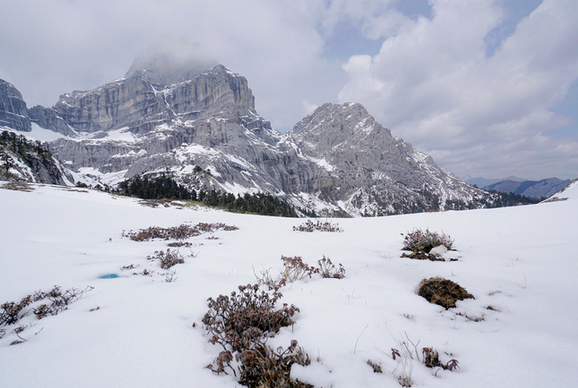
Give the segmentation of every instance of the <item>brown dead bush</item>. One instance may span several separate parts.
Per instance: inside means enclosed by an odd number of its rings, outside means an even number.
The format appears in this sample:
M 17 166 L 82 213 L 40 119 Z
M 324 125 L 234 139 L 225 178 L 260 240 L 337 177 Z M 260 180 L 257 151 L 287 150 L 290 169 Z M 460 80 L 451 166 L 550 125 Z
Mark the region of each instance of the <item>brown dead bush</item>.
M 334 224 L 328 221 L 322 222 L 318 219 L 315 223 L 311 220 L 307 220 L 306 222 L 298 226 L 293 226 L 293 231 L 308 232 L 320 231 L 325 232 L 343 232 L 343 229 L 336 223 Z
M 231 231 L 238 230 L 238 227 L 224 224 L 225 223 L 201 223 L 193 226 L 186 224 L 182 224 L 176 227 L 164 228 L 154 226 L 135 232 L 131 231 L 127 232 L 123 231 L 122 236 L 127 237 L 134 241 L 149 241 L 154 239 L 171 240 L 181 240 L 201 235 L 203 233 L 212 233 L 218 230 Z
M 445 246 L 448 251 L 453 249 L 454 240 L 449 236 L 444 233 L 440 234 L 435 232 L 431 232 L 428 228 L 424 231 L 420 229 L 414 229 L 414 230 L 405 234 L 401 233 L 404 238 L 402 250 L 412 252 L 408 254 L 404 253 L 403 252 L 402 257 L 408 257 L 414 259 L 424 260 L 428 259 L 432 261 L 444 261 L 446 260 L 429 253 L 433 248 L 439 246 Z
M 474 296 L 466 291 L 463 287 L 452 281 L 438 277 L 433 277 L 431 278 L 422 280 L 418 288 L 418 295 L 422 296 L 431 303 L 437 304 L 447 309 L 456 306 L 456 301 L 470 298 L 474 299 Z

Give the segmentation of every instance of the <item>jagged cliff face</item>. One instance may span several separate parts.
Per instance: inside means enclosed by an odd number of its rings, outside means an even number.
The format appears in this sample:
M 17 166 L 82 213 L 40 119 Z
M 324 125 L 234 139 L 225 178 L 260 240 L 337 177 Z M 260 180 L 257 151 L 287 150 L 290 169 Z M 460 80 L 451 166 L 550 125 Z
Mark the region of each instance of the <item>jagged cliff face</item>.
M 160 103 L 156 97 L 154 90 L 144 77 L 135 76 L 130 78 L 108 84 L 100 88 L 86 92 L 75 91 L 70 94 L 64 94 L 54 107 L 54 111 L 76 130 L 91 133 L 103 130 L 104 131 L 131 123 L 138 122 L 142 117 L 161 112 Z
M 149 132 L 153 126 L 178 120 L 183 121 L 194 119 L 204 113 L 226 111 L 232 114 L 254 111 L 254 99 L 244 77 L 235 76 L 222 66 L 218 66 L 209 71 L 202 73 L 193 79 L 170 85 L 162 85 L 154 82 L 160 78 L 156 71 L 152 81 L 147 78 L 147 70 L 136 70 L 128 77 L 89 91 L 77 91 L 62 95 L 53 109 L 65 122 L 78 131 L 91 133 L 116 129 L 126 126 L 134 133 L 142 133 Z
M 463 208 L 479 206 L 487 199 L 487 194 L 468 186 L 448 172 L 436 165 L 430 157 L 414 149 L 375 121 L 360 104 L 325 104 L 298 123 L 292 131 L 283 135 L 272 129 L 269 122 L 258 115 L 255 109 L 255 100 L 246 79 L 219 65 L 205 71 L 191 70 L 179 72 L 172 69 L 166 74 L 159 68 L 151 70 L 132 68 L 126 77 L 93 90 L 63 94 L 53 108 L 35 107 L 29 110 L 19 110 L 40 126 L 65 135 L 49 144 L 51 151 L 79 176 L 88 176 L 110 186 L 139 174 L 171 173 L 181 182 L 193 188 L 214 189 L 236 193 L 261 191 L 278 195 L 298 207 L 313 210 L 321 216 L 344 216 L 377 215 L 450 208 Z M 17 103 L 13 103 L 7 111 L 15 112 Z
M 31 124 L 26 105 L 20 92 L 11 84 L 3 80 L 0 80 L 0 127 L 3 126 L 26 132 L 31 131 Z

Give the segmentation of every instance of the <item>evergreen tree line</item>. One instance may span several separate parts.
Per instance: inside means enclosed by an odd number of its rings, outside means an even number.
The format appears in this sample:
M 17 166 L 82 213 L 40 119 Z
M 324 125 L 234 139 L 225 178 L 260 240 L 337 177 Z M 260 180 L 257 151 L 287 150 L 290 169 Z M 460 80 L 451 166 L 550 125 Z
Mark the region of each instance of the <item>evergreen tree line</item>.
M 4 149 L 15 154 L 27 164 L 33 159 L 39 158 L 44 161 L 48 161 L 52 162 L 51 158 L 52 156 L 49 150 L 42 145 L 39 141 L 30 141 L 25 136 L 16 134 L 16 133 L 9 131 L 3 131 L 0 134 L 0 151 Z
M 179 184 L 170 176 L 163 175 L 156 177 L 141 176 L 136 176 L 120 183 L 116 192 L 123 195 L 138 197 L 144 199 L 165 199 L 198 201 L 208 206 L 212 207 L 221 208 L 233 212 L 288 217 L 297 217 L 295 210 L 288 204 L 277 198 L 269 194 L 262 193 L 237 195 L 212 190 L 208 192 L 201 190 L 191 190 Z
M 493 207 L 505 207 L 522 205 L 533 204 L 537 203 L 541 201 L 541 199 L 536 199 L 524 196 L 519 194 L 503 192 L 500 192 L 493 190 L 488 191 L 498 197 Z
M 117 193 L 124 195 L 136 197 L 144 199 L 169 199 L 192 200 L 197 200 L 196 191 L 190 191 L 185 187 L 180 185 L 171 178 L 164 175 L 156 177 L 150 177 L 146 176 L 142 177 L 137 175 L 137 176 L 119 183 Z
M 15 177 L 9 170 L 14 167 L 16 162 L 10 154 L 14 155 L 33 171 L 38 171 L 39 165 L 43 165 L 48 169 L 52 171 L 57 171 L 57 168 L 49 150 L 42 145 L 39 141 L 33 141 L 29 140 L 24 136 L 8 131 L 2 131 L 0 134 L 0 176 L 3 179 L 11 179 Z

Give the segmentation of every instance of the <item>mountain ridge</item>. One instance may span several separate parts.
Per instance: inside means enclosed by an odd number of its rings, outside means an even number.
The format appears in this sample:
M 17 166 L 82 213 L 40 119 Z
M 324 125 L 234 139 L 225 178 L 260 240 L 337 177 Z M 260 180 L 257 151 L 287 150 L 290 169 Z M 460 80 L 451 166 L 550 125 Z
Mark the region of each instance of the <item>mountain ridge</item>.
M 512 193 L 526 196 L 527 197 L 535 199 L 543 199 L 548 197 L 561 190 L 571 182 L 571 180 L 563 180 L 553 177 L 555 178 L 548 178 L 537 181 L 527 180 L 521 182 L 509 180 L 505 180 L 494 183 L 482 188 L 486 190 L 493 190 L 501 192 Z
M 270 122 L 257 114 L 254 97 L 246 79 L 221 65 L 200 72 L 192 71 L 180 77 L 173 72 L 169 78 L 180 82 L 169 84 L 159 83 L 164 77 L 158 68 L 150 80 L 145 68 L 127 72 L 128 76 L 91 90 L 63 94 L 53 108 L 35 107 L 24 111 L 31 122 L 64 136 L 48 143 L 49 148 L 74 174 L 77 180 L 111 186 L 137 175 L 169 173 L 183 185 L 196 190 L 216 190 L 238 194 L 246 192 L 264 192 L 273 194 L 300 208 L 313 210 L 321 216 L 347 216 L 380 215 L 492 206 L 496 198 L 481 190 L 471 187 L 435 163 L 432 158 L 398 138 L 380 124 L 359 103 L 324 104 L 296 124 L 292 131 L 282 134 L 272 128 Z

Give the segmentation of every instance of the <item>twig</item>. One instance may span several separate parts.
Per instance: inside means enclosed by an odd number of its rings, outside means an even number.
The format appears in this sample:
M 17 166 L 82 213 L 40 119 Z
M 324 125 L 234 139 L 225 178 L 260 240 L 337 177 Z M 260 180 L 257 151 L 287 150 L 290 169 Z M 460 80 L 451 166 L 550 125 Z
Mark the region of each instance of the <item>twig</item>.
M 365 331 L 367 328 L 369 324 L 370 323 L 368 323 L 359 335 L 356 340 L 356 342 L 354 348 L 354 354 L 356 354 L 356 350 L 358 343 L 359 340 L 361 336 Z

